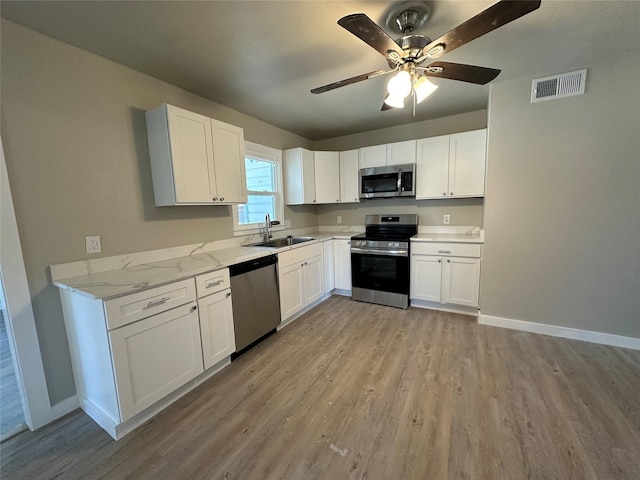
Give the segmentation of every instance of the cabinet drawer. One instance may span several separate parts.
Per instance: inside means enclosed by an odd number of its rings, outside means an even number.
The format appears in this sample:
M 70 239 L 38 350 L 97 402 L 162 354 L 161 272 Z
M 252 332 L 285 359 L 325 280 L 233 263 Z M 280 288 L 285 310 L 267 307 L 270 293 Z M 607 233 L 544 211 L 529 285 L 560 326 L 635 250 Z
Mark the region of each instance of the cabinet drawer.
M 283 268 L 294 264 L 303 262 L 309 258 L 323 254 L 323 247 L 322 243 L 318 242 L 317 243 L 310 245 L 292 249 L 278 254 L 279 268 Z
M 168 310 L 195 300 L 196 293 L 193 279 L 187 279 L 140 292 L 106 301 L 105 310 L 107 321 L 107 328 L 111 330 L 164 311 Z
M 226 289 L 230 287 L 230 282 L 229 269 L 223 269 L 196 276 L 195 279 L 196 285 L 197 297 L 200 298 Z
M 412 255 L 435 255 L 446 256 L 469 257 L 481 258 L 481 253 L 482 245 L 478 244 L 452 243 L 433 243 L 411 242 L 411 251 Z

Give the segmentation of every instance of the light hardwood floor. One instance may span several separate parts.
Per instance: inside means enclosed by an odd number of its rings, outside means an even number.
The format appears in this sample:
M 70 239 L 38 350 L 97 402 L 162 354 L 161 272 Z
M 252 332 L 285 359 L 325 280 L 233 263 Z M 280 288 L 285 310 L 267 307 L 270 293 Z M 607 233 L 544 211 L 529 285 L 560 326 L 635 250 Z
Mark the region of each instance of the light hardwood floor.
M 640 479 L 640 352 L 477 325 L 471 317 L 411 308 L 406 311 L 333 297 L 238 359 L 219 374 L 117 443 L 82 413 L 75 413 L 40 431 L 25 433 L 2 444 L 2 478 L 23 479 L 412 479 Z
M 18 433 L 26 429 L 20 396 L 12 357 L 9 345 L 8 334 L 5 323 L 4 313 L 0 308 L 0 441 L 5 440 Z

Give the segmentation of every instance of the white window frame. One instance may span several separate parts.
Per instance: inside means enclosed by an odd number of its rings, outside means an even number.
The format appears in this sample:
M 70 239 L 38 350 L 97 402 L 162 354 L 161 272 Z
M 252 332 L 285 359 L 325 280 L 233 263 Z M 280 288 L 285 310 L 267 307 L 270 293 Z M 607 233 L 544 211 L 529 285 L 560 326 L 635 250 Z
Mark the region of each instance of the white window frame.
M 284 207 L 284 193 L 282 167 L 282 151 L 280 150 L 247 141 L 244 144 L 245 154 L 245 158 L 249 157 L 265 161 L 273 162 L 275 165 L 275 179 L 276 185 L 275 204 L 275 209 L 277 213 L 277 218 L 271 220 L 279 221 L 280 225 L 273 226 L 271 231 L 280 231 L 285 230 Z M 234 236 L 248 235 L 260 233 L 264 231 L 264 222 L 241 225 L 239 222 L 238 205 L 233 205 L 232 209 Z

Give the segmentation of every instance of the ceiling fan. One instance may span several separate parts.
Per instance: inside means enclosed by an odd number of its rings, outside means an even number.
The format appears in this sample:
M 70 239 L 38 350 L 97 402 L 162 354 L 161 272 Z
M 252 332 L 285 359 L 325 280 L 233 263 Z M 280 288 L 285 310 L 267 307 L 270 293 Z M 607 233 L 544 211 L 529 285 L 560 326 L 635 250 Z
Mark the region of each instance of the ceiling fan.
M 341 18 L 337 23 L 380 53 L 387 59 L 390 70 L 377 70 L 312 89 L 310 93 L 317 94 L 397 71 L 387 84 L 388 93 L 381 110 L 404 107 L 405 98 L 412 94 L 413 100 L 414 116 L 416 104 L 421 102 L 437 88 L 427 77 L 442 78 L 483 85 L 496 78 L 501 70 L 492 68 L 438 61 L 422 66 L 425 61 L 438 58 L 471 41 L 539 8 L 542 0 L 502 0 L 434 40 L 423 35 L 411 34 L 413 30 L 425 23 L 428 18 L 429 10 L 427 4 L 422 2 L 409 2 L 400 4 L 398 9 L 390 14 L 387 19 L 387 25 L 391 26 L 394 21 L 403 36 L 395 41 L 365 14 L 361 13 L 352 14 Z

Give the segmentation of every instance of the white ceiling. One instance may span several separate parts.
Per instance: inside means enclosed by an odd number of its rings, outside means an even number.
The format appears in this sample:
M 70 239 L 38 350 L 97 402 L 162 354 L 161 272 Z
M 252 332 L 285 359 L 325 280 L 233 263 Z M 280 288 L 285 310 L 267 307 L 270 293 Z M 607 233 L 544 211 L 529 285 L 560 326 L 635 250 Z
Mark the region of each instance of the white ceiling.
M 388 77 L 373 79 L 318 95 L 310 94 L 309 89 L 339 80 L 386 67 L 386 58 L 335 23 L 346 14 L 363 12 L 382 27 L 392 2 L 370 1 L 121 1 L 70 1 L 18 2 L 2 0 L 0 8 L 3 17 L 140 71 L 312 140 L 323 139 L 486 108 L 489 87 L 442 79 L 433 80 L 441 86 L 430 98 L 417 107 L 416 117 L 412 117 L 409 109 L 380 112 Z M 496 82 L 524 76 L 538 77 L 588 67 L 593 60 L 606 55 L 640 51 L 640 1 L 542 1 L 542 6 L 537 10 L 446 55 L 443 60 L 503 69 Z M 463 1 L 430 1 L 431 19 L 418 32 L 434 39 L 493 4 L 491 0 Z

